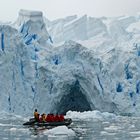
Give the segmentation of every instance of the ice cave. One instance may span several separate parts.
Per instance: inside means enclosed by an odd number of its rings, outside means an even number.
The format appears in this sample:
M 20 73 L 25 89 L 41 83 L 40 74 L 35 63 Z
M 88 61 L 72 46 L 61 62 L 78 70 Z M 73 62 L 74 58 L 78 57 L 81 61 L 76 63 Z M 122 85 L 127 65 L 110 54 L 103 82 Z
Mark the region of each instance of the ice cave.
M 70 110 L 73 111 L 79 111 L 81 112 L 88 111 L 92 110 L 88 101 L 87 100 L 87 99 L 84 93 L 83 94 L 78 80 L 76 80 L 76 82 L 74 84 L 70 86 L 70 90 L 67 92 L 70 92 L 66 94 L 68 95 L 64 95 L 61 99 L 59 104 L 58 102 L 58 105 L 56 107 L 56 112 L 59 114 L 66 114 L 66 112 Z

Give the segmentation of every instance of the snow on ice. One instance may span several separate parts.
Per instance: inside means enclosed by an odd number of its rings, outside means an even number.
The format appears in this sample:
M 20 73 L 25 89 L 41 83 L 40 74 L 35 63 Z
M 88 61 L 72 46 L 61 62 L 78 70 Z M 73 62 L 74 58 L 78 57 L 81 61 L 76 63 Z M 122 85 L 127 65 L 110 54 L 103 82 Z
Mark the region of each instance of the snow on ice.
M 60 126 L 56 127 L 52 129 L 44 131 L 43 134 L 48 136 L 48 139 L 54 139 L 58 140 L 59 139 L 64 140 L 62 139 L 67 140 L 68 139 L 73 140 L 76 136 L 75 132 L 71 129 L 69 129 L 65 126 Z
M 30 115 L 35 107 L 42 113 L 65 113 L 70 110 L 73 111 L 80 111 L 80 112 L 96 110 L 124 115 L 140 115 L 140 53 L 139 28 L 134 26 L 139 24 L 140 20 L 138 15 L 129 17 L 107 18 L 104 17 L 100 18 L 87 17 L 86 15 L 82 17 L 72 16 L 62 19 L 51 21 L 43 18 L 42 12 L 38 11 L 32 11 L 20 10 L 18 18 L 16 22 L 8 25 L 0 24 L 0 90 L 0 109 L 6 112 L 21 114 Z M 59 46 L 62 42 L 66 42 L 64 44 Z

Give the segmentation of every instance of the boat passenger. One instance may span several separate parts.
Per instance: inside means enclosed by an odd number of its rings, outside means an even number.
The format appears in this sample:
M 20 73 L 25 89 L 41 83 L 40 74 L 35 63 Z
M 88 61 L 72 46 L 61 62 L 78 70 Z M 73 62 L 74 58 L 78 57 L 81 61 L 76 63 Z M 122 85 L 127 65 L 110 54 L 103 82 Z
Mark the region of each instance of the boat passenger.
M 64 115 L 60 114 L 62 115 L 59 115 L 59 118 L 61 122 L 64 121 Z
M 36 121 L 39 121 L 39 112 L 38 114 L 37 109 L 35 109 L 34 113 L 34 117 Z
M 54 115 L 52 114 L 48 114 L 46 118 L 46 121 L 49 122 L 54 122 Z
M 61 121 L 60 120 L 59 115 L 57 113 L 54 117 L 54 121 L 57 122 Z
M 43 119 L 41 115 L 40 114 L 39 121 L 41 124 L 43 120 Z
M 54 122 L 54 114 L 50 114 L 51 122 Z
M 49 122 L 51 121 L 50 114 L 48 114 L 46 118 L 46 121 Z
M 46 122 L 46 117 L 47 117 L 45 113 L 44 113 L 40 116 L 42 116 L 42 122 Z

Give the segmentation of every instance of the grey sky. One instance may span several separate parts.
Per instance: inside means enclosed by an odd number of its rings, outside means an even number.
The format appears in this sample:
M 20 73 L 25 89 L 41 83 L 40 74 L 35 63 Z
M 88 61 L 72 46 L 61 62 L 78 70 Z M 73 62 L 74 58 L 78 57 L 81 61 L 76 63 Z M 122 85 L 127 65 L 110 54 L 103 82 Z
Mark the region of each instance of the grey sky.
M 0 0 L 0 20 L 8 21 L 13 20 L 15 20 L 17 17 L 19 9 L 38 10 L 39 10 L 43 11 L 44 15 L 51 20 L 54 19 L 64 17 L 70 15 L 76 14 L 81 16 L 82 15 L 86 14 L 89 16 L 101 17 L 102 16 L 111 16 L 128 15 L 133 15 L 140 11 L 140 0 Z

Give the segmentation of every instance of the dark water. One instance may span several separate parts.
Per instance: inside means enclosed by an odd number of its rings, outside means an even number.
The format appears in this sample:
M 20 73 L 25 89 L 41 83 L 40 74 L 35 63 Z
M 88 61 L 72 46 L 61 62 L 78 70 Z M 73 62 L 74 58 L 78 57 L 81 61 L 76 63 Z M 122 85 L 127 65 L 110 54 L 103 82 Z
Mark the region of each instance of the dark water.
M 140 140 L 140 118 L 134 117 L 118 117 L 115 119 L 110 119 L 105 120 L 93 119 L 87 121 L 81 120 L 74 120 L 72 124 L 68 127 L 76 132 L 76 137 L 69 137 L 65 139 L 67 140 L 73 140 L 71 139 L 78 140 L 127 140 Z M 52 138 L 48 138 L 48 136 L 43 134 L 45 130 L 46 132 L 48 128 L 42 127 L 25 127 L 22 125 L 25 120 L 21 119 L 23 118 L 15 117 L 8 116 L 0 119 L 0 140 L 45 140 L 49 139 L 52 140 Z M 64 139 L 63 135 L 61 139 L 59 135 L 59 138 L 55 137 L 53 139 L 60 140 L 64 140 L 65 138 Z

